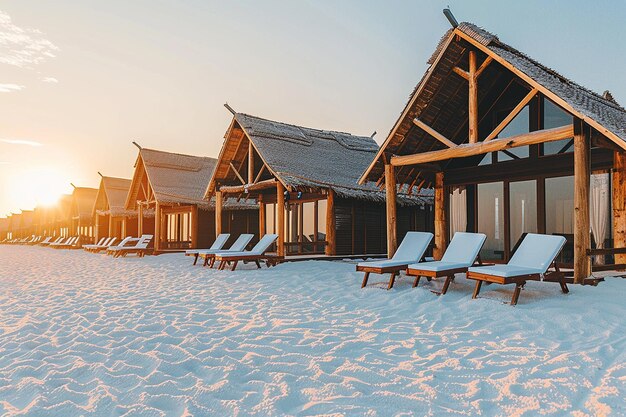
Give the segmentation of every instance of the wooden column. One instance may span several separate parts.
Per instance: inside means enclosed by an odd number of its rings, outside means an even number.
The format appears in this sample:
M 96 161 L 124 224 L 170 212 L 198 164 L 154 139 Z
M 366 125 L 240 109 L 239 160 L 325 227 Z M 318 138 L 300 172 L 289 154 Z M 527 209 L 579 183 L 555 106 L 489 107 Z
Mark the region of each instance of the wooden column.
M 138 206 L 138 227 L 137 231 L 139 237 L 140 236 L 143 234 L 143 206 L 144 205 L 140 204 Z
M 222 232 L 222 211 L 223 199 L 223 195 L 221 191 L 216 191 L 216 197 L 215 220 L 215 227 L 216 239 Z
M 198 248 L 198 233 L 199 229 L 198 214 L 198 206 L 194 204 L 191 208 L 190 220 L 191 238 L 191 248 Z
M 435 177 L 434 202 L 434 226 L 435 230 L 433 256 L 436 260 L 440 260 L 445 252 L 446 248 L 446 236 L 447 230 L 445 208 L 445 199 L 444 176 L 444 172 L 438 172 Z
M 162 243 L 161 226 L 161 220 L 162 216 L 160 203 L 156 202 L 155 205 L 155 219 L 154 242 L 154 253 L 157 254 L 163 247 Z
M 397 213 L 396 198 L 397 194 L 396 185 L 395 168 L 390 164 L 386 164 L 385 169 L 386 204 L 387 238 L 387 253 L 389 258 L 392 257 L 397 249 Z
M 325 254 L 329 256 L 336 255 L 336 227 L 335 204 L 335 192 L 331 189 L 328 190 L 327 201 L 326 224 L 326 241 Z
M 127 235 L 127 223 L 129 220 L 129 218 L 128 217 L 124 217 L 122 221 L 121 233 L 121 237 L 120 235 L 119 238 L 124 239 Z
M 590 257 L 587 256 L 587 251 L 590 247 L 590 215 L 589 211 L 590 173 L 590 144 L 589 131 L 582 120 L 576 118 L 574 121 L 574 283 L 582 284 L 586 278 L 590 275 Z
M 263 195 L 259 194 L 258 200 L 259 206 L 259 235 L 260 237 L 265 235 L 266 233 L 266 214 L 265 205 L 263 201 Z
M 109 213 L 108 220 L 109 218 L 108 227 L 108 236 L 109 238 L 112 237 L 114 233 L 113 228 L 113 216 L 110 214 Z
M 613 248 L 622 248 L 626 247 L 626 153 L 616 151 L 614 154 L 614 168 L 612 174 L 612 199 L 613 221 Z M 626 254 L 615 254 L 615 264 L 626 263 Z
M 476 74 L 477 64 L 475 51 L 471 50 L 469 53 L 469 99 L 468 107 L 469 123 L 469 143 L 476 143 L 478 139 L 478 89 L 477 85 L 478 81 Z
M 277 192 L 277 204 L 276 208 L 277 214 L 277 223 L 276 228 L 278 236 L 277 243 L 277 252 L 279 256 L 285 256 L 285 244 L 284 246 L 285 238 L 285 204 L 284 195 L 285 189 L 282 183 L 279 180 L 276 184 Z
M 254 149 L 252 145 L 252 143 L 249 139 L 248 148 L 248 179 L 247 183 L 250 184 L 254 183 L 255 176 L 254 175 Z

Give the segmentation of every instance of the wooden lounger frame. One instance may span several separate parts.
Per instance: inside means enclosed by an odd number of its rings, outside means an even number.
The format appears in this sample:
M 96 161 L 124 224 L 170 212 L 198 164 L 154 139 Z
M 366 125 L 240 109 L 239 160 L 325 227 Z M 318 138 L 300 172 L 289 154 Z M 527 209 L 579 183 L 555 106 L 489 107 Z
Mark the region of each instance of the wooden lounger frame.
M 361 288 L 364 288 L 367 284 L 369 277 L 370 273 L 383 274 L 391 273 L 387 289 L 388 290 L 392 288 L 395 282 L 396 276 L 402 271 L 407 269 L 408 263 L 403 265 L 380 267 L 369 266 L 361 265 L 357 265 L 356 270 L 359 272 L 364 272 L 365 274 L 362 283 Z
M 284 260 L 284 256 L 263 254 L 261 255 L 236 255 L 220 254 L 220 263 L 218 269 L 220 270 L 224 270 L 227 264 L 231 265 L 231 271 L 234 271 L 239 261 L 246 262 L 254 262 L 258 268 L 261 268 L 260 262 L 264 260 L 269 269 L 269 267 L 275 266 L 280 263 Z M 215 259 L 215 255 L 211 255 L 213 256 L 212 266 Z M 206 264 L 206 258 L 205 261 Z
M 543 275 L 543 281 L 541 278 L 541 274 L 528 274 L 509 277 L 503 277 L 482 273 L 478 273 L 470 271 L 467 272 L 467 278 L 470 279 L 477 280 L 473 294 L 472 299 L 476 299 L 478 297 L 483 282 L 494 283 L 503 285 L 512 284 L 516 285 L 510 304 L 514 306 L 517 304 L 521 290 L 525 285 L 527 281 L 534 281 L 557 282 L 560 284 L 562 292 L 566 295 L 569 291 L 566 281 L 565 274 L 559 270 L 558 264 L 554 261 L 553 263 L 555 270 L 551 272 L 548 272 Z

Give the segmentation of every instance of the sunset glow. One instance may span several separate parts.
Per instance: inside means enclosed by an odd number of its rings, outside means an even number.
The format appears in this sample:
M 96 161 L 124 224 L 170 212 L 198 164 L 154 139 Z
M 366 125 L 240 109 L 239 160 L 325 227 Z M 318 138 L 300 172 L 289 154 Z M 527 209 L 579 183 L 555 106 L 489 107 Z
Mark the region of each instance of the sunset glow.
M 32 208 L 39 205 L 46 206 L 55 204 L 63 193 L 71 192 L 72 188 L 68 181 L 67 176 L 55 167 L 40 167 L 42 168 L 28 169 L 17 173 L 8 181 L 6 193 L 7 197 L 20 207 L 28 208 Z

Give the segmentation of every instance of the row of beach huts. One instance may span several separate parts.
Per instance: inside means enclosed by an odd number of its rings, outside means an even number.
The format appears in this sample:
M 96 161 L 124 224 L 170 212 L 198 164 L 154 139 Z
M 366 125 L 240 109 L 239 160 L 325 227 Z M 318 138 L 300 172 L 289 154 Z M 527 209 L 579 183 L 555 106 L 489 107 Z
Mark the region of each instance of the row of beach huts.
M 586 283 L 593 270 L 626 270 L 626 112 L 607 90 L 599 95 L 527 56 L 480 27 L 450 19 L 452 26 L 444 35 L 428 62 L 429 66 L 380 148 L 372 137 L 298 126 L 240 113 L 226 105 L 233 116 L 217 158 L 199 157 L 139 147 L 132 179 L 102 176 L 99 189 L 77 187 L 54 207 L 40 207 L 0 220 L 0 241 L 43 239 L 50 237 L 76 237 L 75 247 L 104 242 L 108 238 L 153 236 L 147 249 L 152 254 L 217 246 L 230 247 L 243 236 L 250 236 L 248 247 L 263 243 L 263 236 L 273 237 L 267 249 L 281 259 L 356 257 L 386 255 L 391 259 L 409 232 L 430 235 L 424 254 L 442 260 L 459 232 L 483 236 L 477 257 L 499 265 L 516 261 L 531 240 L 537 249 L 550 240 L 535 236 L 553 237 L 559 248 L 553 259 L 540 267 L 542 278 L 548 270 L 570 269 L 573 283 Z

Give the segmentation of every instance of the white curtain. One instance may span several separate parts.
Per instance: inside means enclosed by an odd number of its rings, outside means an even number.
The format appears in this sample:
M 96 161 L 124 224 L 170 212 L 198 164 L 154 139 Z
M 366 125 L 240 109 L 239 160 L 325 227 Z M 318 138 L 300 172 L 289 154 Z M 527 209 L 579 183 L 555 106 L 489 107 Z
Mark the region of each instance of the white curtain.
M 452 238 L 455 232 L 465 232 L 467 227 L 467 206 L 466 191 L 465 187 L 455 187 L 452 191 L 450 202 L 450 237 Z
M 605 240 L 607 236 L 609 216 L 609 174 L 597 174 L 591 176 L 590 199 L 590 218 L 591 228 L 595 243 L 597 248 L 603 248 Z M 600 264 L 604 264 L 604 255 L 596 256 L 596 263 Z

